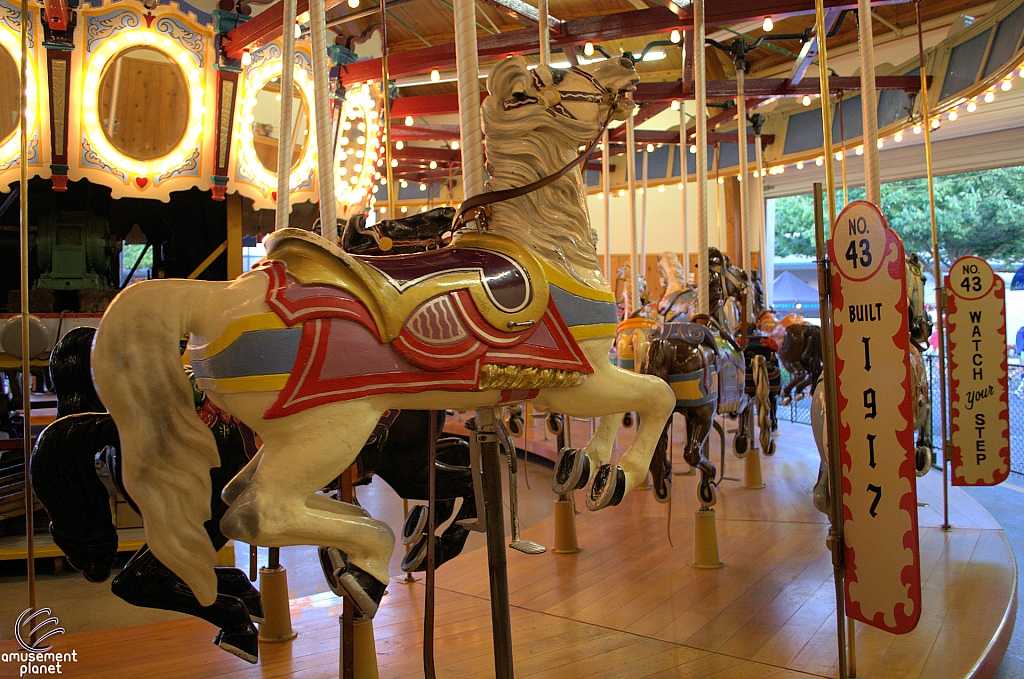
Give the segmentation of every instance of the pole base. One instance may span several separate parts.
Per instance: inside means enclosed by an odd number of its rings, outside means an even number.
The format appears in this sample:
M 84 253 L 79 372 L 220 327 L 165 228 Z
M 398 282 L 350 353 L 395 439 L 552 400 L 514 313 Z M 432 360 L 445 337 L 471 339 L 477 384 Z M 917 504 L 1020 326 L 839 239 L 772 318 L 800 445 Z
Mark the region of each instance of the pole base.
M 748 452 L 744 459 L 745 465 L 744 482 L 743 487 L 749 489 L 762 489 L 766 487 L 763 481 L 761 467 L 761 456 L 758 449 L 754 448 Z
M 694 560 L 690 563 L 693 567 L 701 569 L 717 569 L 723 567 L 725 562 L 720 561 L 715 514 L 714 510 L 697 510 L 695 514 L 694 549 Z
M 573 554 L 582 551 L 578 545 L 575 521 L 574 505 L 572 499 L 557 499 L 554 505 L 554 541 L 553 554 Z
M 368 618 L 357 618 L 353 623 L 354 679 L 379 679 L 375 641 L 372 620 Z
M 262 567 L 260 571 L 260 589 L 265 618 L 265 622 L 259 625 L 259 641 L 273 643 L 289 641 L 297 637 L 297 633 L 293 631 L 291 624 L 288 595 L 287 574 L 285 567 L 270 568 Z

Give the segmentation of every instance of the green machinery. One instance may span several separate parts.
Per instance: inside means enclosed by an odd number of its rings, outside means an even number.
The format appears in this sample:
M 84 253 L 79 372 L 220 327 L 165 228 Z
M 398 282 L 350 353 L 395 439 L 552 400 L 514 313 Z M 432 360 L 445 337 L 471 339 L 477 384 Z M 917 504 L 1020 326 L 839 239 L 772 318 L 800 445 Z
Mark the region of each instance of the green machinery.
M 35 284 L 36 289 L 53 290 L 105 290 L 111 288 L 110 271 L 121 249 L 121 243 L 111 238 L 107 220 L 102 217 L 84 212 L 55 210 L 39 222 L 36 238 L 37 262 L 42 273 Z

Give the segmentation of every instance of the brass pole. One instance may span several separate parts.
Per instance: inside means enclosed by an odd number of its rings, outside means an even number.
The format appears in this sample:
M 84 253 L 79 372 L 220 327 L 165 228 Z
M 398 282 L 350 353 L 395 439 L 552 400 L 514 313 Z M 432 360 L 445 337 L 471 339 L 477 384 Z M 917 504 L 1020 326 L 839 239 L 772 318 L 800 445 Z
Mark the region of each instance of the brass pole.
M 835 180 L 833 162 L 833 147 L 831 129 L 831 114 L 829 81 L 827 61 L 826 34 L 824 19 L 823 0 L 815 0 L 817 32 L 819 47 L 819 75 L 821 95 L 821 105 L 823 132 L 826 182 L 828 205 L 829 230 L 835 223 L 837 215 L 835 201 Z
M 382 60 L 382 76 L 381 89 L 383 101 L 385 161 L 388 204 L 388 213 L 391 219 L 396 219 L 396 209 L 397 191 L 393 181 L 391 125 L 391 116 L 390 101 L 386 9 L 386 0 L 380 0 Z M 454 204 L 454 199 L 451 195 L 451 184 L 449 184 L 450 199 Z
M 31 411 L 31 391 L 29 315 L 29 244 L 28 221 L 28 140 L 29 134 L 27 109 L 28 105 L 29 53 L 28 33 L 30 18 L 28 0 L 22 0 L 20 9 L 21 33 L 21 77 L 19 97 L 20 115 L 20 176 L 19 191 L 20 213 L 21 323 L 23 427 L 24 487 L 26 522 L 26 552 L 28 580 L 29 610 L 35 611 L 36 603 L 34 555 L 34 501 L 29 471 L 32 450 Z
M 915 0 L 919 51 L 920 71 L 922 86 L 921 95 L 924 138 L 929 202 L 936 309 L 938 314 L 937 334 L 938 342 L 940 396 L 941 403 L 940 418 L 942 449 L 943 503 L 944 507 L 944 522 L 942 527 L 945 532 L 951 530 L 949 519 L 947 464 L 949 442 L 947 436 L 948 431 L 947 410 L 948 404 L 946 374 L 946 347 L 944 326 L 945 314 L 945 294 L 939 256 L 934 187 L 933 163 L 930 134 L 929 104 L 921 22 L 920 0 Z
M 844 208 L 849 203 L 848 190 L 847 161 L 847 152 L 845 148 L 845 135 L 843 109 L 842 105 L 843 99 L 843 94 L 841 90 L 837 97 L 837 105 L 840 128 L 840 140 L 843 155 L 841 163 L 841 167 L 843 194 L 843 204 Z

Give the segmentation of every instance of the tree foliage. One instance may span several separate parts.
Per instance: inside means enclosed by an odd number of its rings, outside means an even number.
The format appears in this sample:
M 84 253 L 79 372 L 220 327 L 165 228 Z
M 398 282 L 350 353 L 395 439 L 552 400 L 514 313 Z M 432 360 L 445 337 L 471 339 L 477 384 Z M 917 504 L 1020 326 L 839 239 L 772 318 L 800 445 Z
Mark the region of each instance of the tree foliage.
M 963 255 L 977 255 L 995 263 L 1012 264 L 1024 261 L 1024 165 L 942 177 L 935 179 L 936 215 L 941 263 L 946 267 Z M 924 178 L 883 184 L 881 188 L 883 211 L 890 225 L 903 239 L 907 252 L 916 252 L 927 262 L 931 262 L 931 229 L 927 183 Z M 776 254 L 814 256 L 813 199 L 809 194 L 776 200 Z M 863 188 L 851 191 L 850 200 L 864 198 Z

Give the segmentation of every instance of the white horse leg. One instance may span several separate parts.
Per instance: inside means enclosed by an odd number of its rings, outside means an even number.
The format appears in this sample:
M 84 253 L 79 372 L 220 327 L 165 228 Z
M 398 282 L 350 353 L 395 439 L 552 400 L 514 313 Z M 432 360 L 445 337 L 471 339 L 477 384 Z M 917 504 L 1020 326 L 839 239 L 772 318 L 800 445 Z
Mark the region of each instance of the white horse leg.
M 303 544 L 314 544 L 334 547 L 347 554 L 347 560 L 383 584 L 388 581 L 388 566 L 394 543 L 393 533 L 386 523 L 369 517 L 361 509 L 315 494 L 324 486 L 346 469 L 357 456 L 380 416 L 380 411 L 364 400 L 321 406 L 286 418 L 260 421 L 258 432 L 263 440 L 262 458 L 250 482 L 236 499 L 220 524 L 224 534 L 254 544 L 275 547 Z

